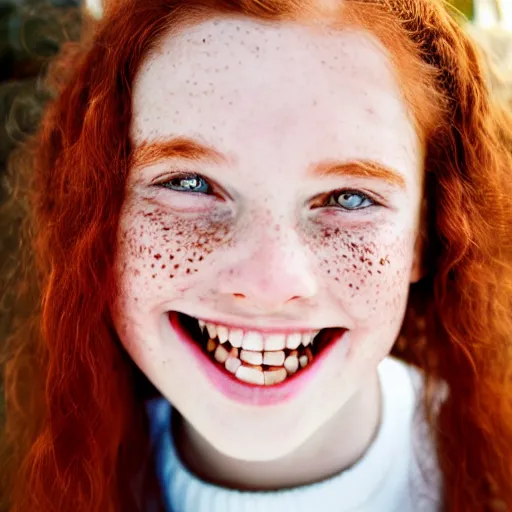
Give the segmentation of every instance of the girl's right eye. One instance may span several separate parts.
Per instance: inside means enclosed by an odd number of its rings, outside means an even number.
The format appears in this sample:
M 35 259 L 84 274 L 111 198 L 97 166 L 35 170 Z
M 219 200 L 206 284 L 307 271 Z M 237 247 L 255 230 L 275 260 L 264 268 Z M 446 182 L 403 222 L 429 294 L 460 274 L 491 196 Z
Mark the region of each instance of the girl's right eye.
M 208 181 L 202 176 L 195 174 L 183 174 L 185 175 L 178 176 L 159 184 L 159 186 L 178 192 L 210 195 L 212 192 L 212 188 Z

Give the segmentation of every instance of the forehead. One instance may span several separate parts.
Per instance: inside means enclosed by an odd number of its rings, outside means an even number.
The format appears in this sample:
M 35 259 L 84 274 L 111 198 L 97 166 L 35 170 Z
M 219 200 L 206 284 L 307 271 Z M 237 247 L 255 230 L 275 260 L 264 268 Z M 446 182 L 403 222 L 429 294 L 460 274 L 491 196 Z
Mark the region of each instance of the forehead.
M 373 35 L 357 30 L 331 31 L 325 28 L 317 29 L 292 23 L 264 23 L 248 19 L 213 19 L 188 28 L 164 38 L 157 50 L 151 53 L 141 67 L 134 87 L 132 136 L 135 142 L 179 135 L 194 136 L 239 160 L 251 154 L 262 156 L 268 153 L 289 163 L 291 158 L 313 158 L 321 151 L 328 151 L 333 158 L 360 158 L 363 151 L 366 159 L 386 160 L 387 165 L 403 168 L 413 157 L 417 138 L 392 65 L 384 49 Z

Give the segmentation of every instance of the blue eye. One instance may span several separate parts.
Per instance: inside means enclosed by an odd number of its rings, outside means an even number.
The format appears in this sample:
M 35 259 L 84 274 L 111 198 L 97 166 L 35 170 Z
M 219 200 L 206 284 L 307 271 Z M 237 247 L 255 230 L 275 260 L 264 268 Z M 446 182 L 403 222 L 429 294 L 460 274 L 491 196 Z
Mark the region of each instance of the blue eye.
M 339 206 L 346 210 L 355 210 L 367 208 L 374 205 L 375 203 L 363 193 L 355 191 L 342 191 L 341 193 L 331 194 L 329 202 L 329 206 Z
M 176 177 L 161 184 L 161 186 L 165 187 L 178 192 L 192 192 L 202 194 L 207 194 L 211 193 L 211 187 L 209 183 L 202 177 L 198 175 L 193 174 Z

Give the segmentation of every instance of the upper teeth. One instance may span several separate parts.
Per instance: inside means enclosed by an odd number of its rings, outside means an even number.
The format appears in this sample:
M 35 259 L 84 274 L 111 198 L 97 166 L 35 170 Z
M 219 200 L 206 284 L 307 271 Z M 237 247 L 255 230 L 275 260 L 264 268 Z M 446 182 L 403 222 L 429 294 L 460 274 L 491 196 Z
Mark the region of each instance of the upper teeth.
M 293 350 L 297 348 L 300 344 L 308 346 L 319 332 L 319 330 L 299 333 L 284 334 L 276 333 L 271 334 L 256 331 L 244 330 L 237 328 L 232 328 L 199 320 L 198 322 L 202 332 L 206 329 L 210 338 L 213 339 L 217 338 L 220 343 L 230 342 L 233 347 L 254 351 L 279 351 L 287 348 Z

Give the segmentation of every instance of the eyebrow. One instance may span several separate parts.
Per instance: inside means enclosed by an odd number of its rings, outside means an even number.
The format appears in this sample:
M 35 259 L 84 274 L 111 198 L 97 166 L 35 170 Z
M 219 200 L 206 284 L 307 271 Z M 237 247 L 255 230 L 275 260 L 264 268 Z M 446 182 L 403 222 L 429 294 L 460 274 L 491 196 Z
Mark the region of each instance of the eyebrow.
M 139 145 L 135 150 L 133 158 L 133 165 L 136 167 L 142 167 L 151 165 L 163 160 L 173 158 L 195 161 L 206 161 L 218 163 L 225 163 L 230 162 L 228 158 L 213 147 L 187 137 L 176 137 L 171 139 L 152 142 L 146 141 Z
M 232 163 L 232 159 L 223 154 L 212 146 L 200 142 L 192 138 L 180 136 L 153 142 L 144 141 L 134 150 L 133 163 L 135 167 L 145 167 L 167 159 L 176 158 L 199 162 L 210 162 L 218 164 Z M 308 173 L 311 176 L 328 177 L 349 176 L 378 179 L 386 181 L 391 185 L 406 191 L 406 182 L 403 176 L 395 170 L 378 162 L 370 160 L 357 160 L 344 162 L 328 160 L 313 165 Z
M 356 160 L 346 162 L 330 161 L 323 162 L 313 167 L 309 174 L 316 176 L 330 177 L 343 176 L 352 176 L 357 177 L 378 179 L 383 180 L 391 185 L 406 191 L 406 181 L 403 175 L 391 168 L 379 162 L 371 160 Z

